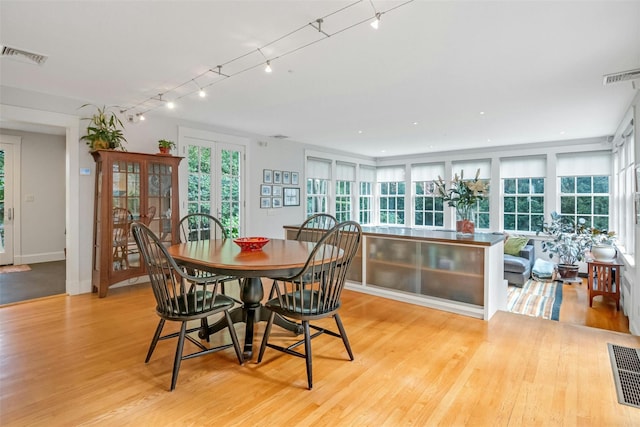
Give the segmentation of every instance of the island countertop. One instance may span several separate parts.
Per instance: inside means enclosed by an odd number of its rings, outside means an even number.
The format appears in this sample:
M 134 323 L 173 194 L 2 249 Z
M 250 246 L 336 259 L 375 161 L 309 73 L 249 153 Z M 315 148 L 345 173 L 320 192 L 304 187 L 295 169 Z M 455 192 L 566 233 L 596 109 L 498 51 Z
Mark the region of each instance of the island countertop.
M 405 227 L 373 226 L 362 226 L 363 234 L 379 237 L 384 237 L 401 238 L 417 240 L 424 240 L 437 242 L 456 243 L 468 245 L 488 246 L 492 246 L 504 240 L 504 234 L 500 233 L 476 233 L 472 236 L 466 237 L 458 236 L 454 230 L 434 230 Z M 297 229 L 300 225 L 285 225 L 284 229 Z

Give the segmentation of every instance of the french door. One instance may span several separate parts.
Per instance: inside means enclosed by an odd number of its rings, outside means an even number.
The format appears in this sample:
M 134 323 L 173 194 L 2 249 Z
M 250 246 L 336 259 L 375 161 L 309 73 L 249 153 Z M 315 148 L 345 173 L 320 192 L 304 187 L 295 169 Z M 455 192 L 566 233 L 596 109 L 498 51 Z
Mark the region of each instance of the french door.
M 14 189 L 15 185 L 14 178 L 14 169 L 15 145 L 0 142 L 0 265 L 13 264 L 14 260 L 14 226 L 15 222 Z
M 223 225 L 229 237 L 241 236 L 244 228 L 244 193 L 243 188 L 245 169 L 245 147 L 241 145 L 220 142 L 205 133 L 194 136 L 181 136 L 181 152 L 186 158 L 187 168 L 181 168 L 180 182 L 187 182 L 187 191 L 181 191 L 183 215 L 193 213 L 207 213 L 219 219 Z

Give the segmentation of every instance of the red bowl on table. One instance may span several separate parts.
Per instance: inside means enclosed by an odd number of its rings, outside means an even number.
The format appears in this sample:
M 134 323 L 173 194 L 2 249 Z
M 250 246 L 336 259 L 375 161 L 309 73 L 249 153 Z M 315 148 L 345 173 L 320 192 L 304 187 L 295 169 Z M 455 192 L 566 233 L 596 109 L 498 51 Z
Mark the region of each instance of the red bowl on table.
M 237 238 L 233 240 L 240 247 L 241 251 L 258 251 L 269 242 L 269 238 L 263 237 L 240 237 L 242 238 Z

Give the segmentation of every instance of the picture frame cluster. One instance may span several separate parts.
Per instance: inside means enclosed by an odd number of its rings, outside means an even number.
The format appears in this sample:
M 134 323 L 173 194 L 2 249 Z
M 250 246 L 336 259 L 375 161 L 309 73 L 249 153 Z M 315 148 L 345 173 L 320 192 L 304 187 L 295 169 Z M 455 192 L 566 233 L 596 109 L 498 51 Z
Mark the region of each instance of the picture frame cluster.
M 300 200 L 299 173 L 294 171 L 285 171 L 279 170 L 263 169 L 263 182 L 260 186 L 260 207 L 264 209 L 287 207 L 300 205 Z

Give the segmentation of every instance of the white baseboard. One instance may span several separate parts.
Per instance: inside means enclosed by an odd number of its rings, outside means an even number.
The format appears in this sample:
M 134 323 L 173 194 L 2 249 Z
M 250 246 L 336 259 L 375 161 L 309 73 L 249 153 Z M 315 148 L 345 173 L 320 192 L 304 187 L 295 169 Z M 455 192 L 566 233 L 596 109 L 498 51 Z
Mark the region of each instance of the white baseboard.
M 30 264 L 46 262 L 60 261 L 65 259 L 64 251 L 60 251 L 58 252 L 42 253 L 38 254 L 24 255 L 14 257 L 14 265 L 25 264 Z

